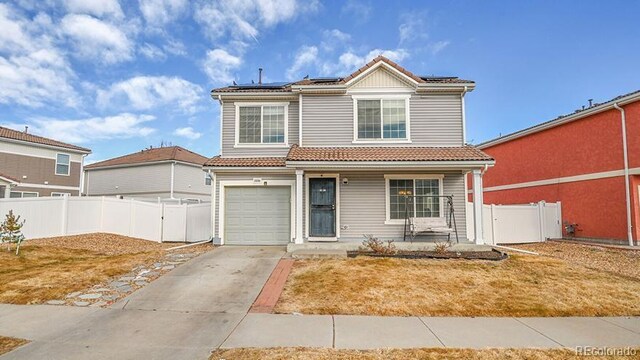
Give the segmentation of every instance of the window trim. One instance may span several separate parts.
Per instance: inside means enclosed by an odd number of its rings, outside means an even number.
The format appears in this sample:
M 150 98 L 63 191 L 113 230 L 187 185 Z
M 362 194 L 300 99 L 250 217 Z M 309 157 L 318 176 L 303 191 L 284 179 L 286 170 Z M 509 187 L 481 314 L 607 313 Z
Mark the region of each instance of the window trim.
M 41 197 L 40 196 L 39 192 L 33 191 L 10 191 L 10 199 L 11 197 L 11 193 L 19 193 L 22 195 L 18 198 L 24 198 L 24 193 L 35 194 L 36 194 L 35 198 L 39 197 Z M 26 197 L 29 198 L 33 198 L 35 197 Z
M 234 148 L 289 148 L 288 133 L 288 124 L 289 120 L 288 115 L 289 102 L 234 102 L 235 110 L 235 137 Z M 284 143 L 263 143 L 263 113 L 262 106 L 284 106 Z M 257 107 L 257 106 L 261 107 L 261 138 L 260 136 L 261 143 L 239 143 L 239 126 L 240 116 L 239 111 L 241 107 Z
M 71 193 L 63 192 L 51 192 L 50 195 L 50 197 L 58 197 L 71 196 Z M 54 195 L 55 194 L 57 195 Z
M 400 225 L 404 224 L 404 219 L 390 219 L 390 180 L 414 180 L 414 190 L 415 188 L 415 180 L 431 179 L 435 179 L 439 180 L 439 191 L 442 196 L 444 193 L 444 174 L 384 174 L 385 182 L 385 225 Z M 444 218 L 444 198 L 440 197 L 439 201 L 440 211 L 440 218 Z
M 378 144 L 382 143 L 401 144 L 412 143 L 410 131 L 410 102 L 411 94 L 393 94 L 377 95 L 371 94 L 373 95 L 352 95 L 353 105 L 353 144 Z M 383 138 L 377 139 L 358 139 L 358 108 L 357 104 L 358 100 L 379 100 L 381 103 L 381 128 L 384 124 L 382 102 L 384 100 L 402 100 L 405 99 L 405 118 L 406 138 L 393 138 L 387 139 Z M 383 136 L 383 129 L 381 129 L 381 136 Z
M 71 156 L 70 154 L 62 153 L 56 153 L 55 167 L 54 171 L 55 175 L 64 176 L 70 176 L 71 160 Z M 58 157 L 60 155 L 66 155 L 68 158 L 69 159 L 68 164 L 64 164 L 60 163 L 62 165 L 66 165 L 67 167 L 67 172 L 66 174 L 62 173 L 58 173 L 58 164 L 59 166 Z

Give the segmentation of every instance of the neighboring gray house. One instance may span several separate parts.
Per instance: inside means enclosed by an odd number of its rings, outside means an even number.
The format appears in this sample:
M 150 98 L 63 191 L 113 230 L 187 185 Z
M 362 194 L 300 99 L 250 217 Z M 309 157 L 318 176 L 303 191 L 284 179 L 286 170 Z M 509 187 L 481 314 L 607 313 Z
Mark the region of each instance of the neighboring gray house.
M 0 126 L 0 198 L 13 198 L 55 196 L 78 196 L 82 185 L 82 171 L 84 159 L 91 151 L 90 149 L 31 134 L 27 130 L 19 131 Z
M 84 194 L 88 196 L 121 196 L 143 200 L 192 199 L 209 200 L 211 195 L 211 179 L 208 174 L 202 171 L 202 166 L 207 158 L 178 146 L 153 148 L 95 163 L 85 166 L 85 181 Z
M 481 210 L 467 215 L 465 174 L 472 172 L 476 188 L 474 210 L 482 209 L 482 172 L 494 163 L 492 158 L 476 148 L 465 144 L 465 122 L 464 95 L 475 88 L 474 82 L 451 77 L 422 77 L 413 74 L 383 56 L 379 56 L 346 78 L 307 79 L 292 83 L 237 85 L 212 90 L 212 97 L 221 103 L 221 154 L 206 162 L 204 168 L 211 173 L 214 185 L 212 218 L 215 240 L 224 244 L 280 244 L 331 241 L 361 241 L 364 234 L 371 234 L 382 239 L 402 240 L 406 218 L 440 222 L 449 216 L 450 209 L 444 196 L 453 195 L 453 205 L 460 241 L 483 243 Z M 474 216 L 476 239 L 466 239 L 466 216 Z

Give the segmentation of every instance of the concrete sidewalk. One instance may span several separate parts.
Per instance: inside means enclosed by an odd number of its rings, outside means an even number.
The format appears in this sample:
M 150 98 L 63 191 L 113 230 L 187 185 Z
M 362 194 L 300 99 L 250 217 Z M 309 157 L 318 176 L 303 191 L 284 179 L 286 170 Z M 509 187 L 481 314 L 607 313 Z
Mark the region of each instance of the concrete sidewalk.
M 555 318 L 488 318 L 438 317 L 399 317 L 308 315 L 253 314 L 249 313 L 220 347 L 225 348 L 258 347 L 319 347 L 349 349 L 440 347 L 463 348 L 575 348 L 579 346 L 604 347 L 640 347 L 640 317 L 615 317 L 595 318 L 577 317 Z

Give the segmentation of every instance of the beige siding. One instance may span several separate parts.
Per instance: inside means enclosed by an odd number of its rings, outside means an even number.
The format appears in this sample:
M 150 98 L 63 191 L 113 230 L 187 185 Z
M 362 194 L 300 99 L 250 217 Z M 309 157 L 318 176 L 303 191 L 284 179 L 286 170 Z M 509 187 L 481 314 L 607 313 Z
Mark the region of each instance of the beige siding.
M 288 152 L 288 147 L 278 148 L 266 148 L 262 147 L 246 148 L 235 148 L 235 103 L 232 101 L 225 101 L 223 105 L 222 143 L 222 156 L 227 157 L 244 157 L 277 156 L 285 156 Z M 298 102 L 289 102 L 288 113 L 288 138 L 289 146 L 298 143 L 298 135 L 299 109 Z M 276 102 L 283 102 L 281 101 L 273 101 Z
M 43 158 L 56 159 L 56 153 L 62 153 L 70 155 L 70 160 L 73 162 L 82 162 L 82 154 L 65 149 L 53 149 L 36 145 L 36 144 L 30 145 L 32 144 L 18 143 L 1 139 L 0 140 L 0 148 L 3 152 Z
M 402 242 L 403 225 L 385 225 L 386 217 L 385 182 L 384 174 L 390 174 L 393 172 L 356 172 L 350 173 L 346 172 L 340 174 L 341 179 L 346 178 L 350 179 L 347 185 L 340 184 L 340 218 L 341 234 L 340 241 L 361 241 L 364 234 L 370 234 L 384 240 L 391 239 Z M 466 242 L 466 221 L 464 197 L 464 176 L 460 173 L 447 173 L 444 178 L 443 189 L 445 195 L 454 195 L 454 206 L 460 242 Z M 451 235 L 454 242 L 456 237 Z
M 433 95 L 413 95 L 410 100 L 410 132 L 412 143 L 399 145 L 402 146 L 463 146 L 461 100 L 459 95 L 451 94 L 435 94 Z M 325 96 L 303 96 L 303 146 L 371 146 L 371 144 L 362 145 L 353 143 L 354 125 L 353 100 L 350 95 L 329 95 Z M 398 144 L 388 144 L 380 143 L 379 146 L 399 146 Z
M 87 188 L 87 195 L 91 196 L 112 195 L 122 195 L 168 193 L 170 192 L 171 175 L 171 165 L 169 163 L 151 165 L 95 170 L 86 171 L 85 184 Z
M 195 197 L 193 195 L 210 195 L 210 186 L 205 185 L 205 173 L 200 166 L 191 166 L 177 163 L 175 166 L 174 187 L 174 197 Z M 179 196 L 176 194 L 182 194 L 185 196 Z
M 413 89 L 413 86 L 407 84 L 406 80 L 402 79 L 398 76 L 383 68 L 380 68 L 365 77 L 356 83 L 351 86 L 351 89 L 361 89 L 365 88 L 369 89 L 374 88 L 409 88 Z

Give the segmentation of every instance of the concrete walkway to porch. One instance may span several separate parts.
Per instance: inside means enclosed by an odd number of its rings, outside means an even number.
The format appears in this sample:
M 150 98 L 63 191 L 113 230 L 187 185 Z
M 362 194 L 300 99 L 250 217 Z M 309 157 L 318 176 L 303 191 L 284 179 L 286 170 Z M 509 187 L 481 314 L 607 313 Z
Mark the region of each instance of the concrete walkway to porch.
M 265 347 L 316 347 L 346 349 L 445 347 L 452 348 L 549 348 L 606 347 L 615 348 L 640 346 L 640 317 L 575 317 L 553 318 L 496 318 L 484 317 L 476 318 L 454 317 L 394 317 L 331 315 L 290 315 L 249 313 L 221 346 L 221 348 Z

